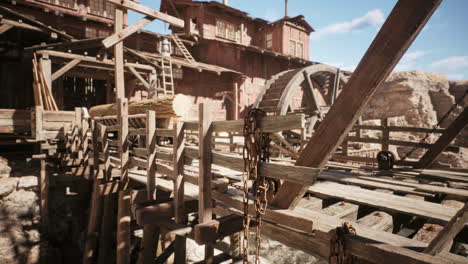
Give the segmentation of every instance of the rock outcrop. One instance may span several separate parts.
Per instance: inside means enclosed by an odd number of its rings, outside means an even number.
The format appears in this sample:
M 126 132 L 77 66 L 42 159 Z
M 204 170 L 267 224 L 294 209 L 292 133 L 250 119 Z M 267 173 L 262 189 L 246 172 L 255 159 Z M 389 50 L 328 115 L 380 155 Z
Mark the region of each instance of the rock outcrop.
M 468 86 L 468 81 L 458 82 L 450 82 L 443 73 L 431 73 L 419 71 L 412 71 L 410 72 L 400 72 L 392 73 L 387 80 L 372 97 L 363 115 L 363 120 L 368 120 L 386 118 L 390 118 L 392 125 L 411 126 L 426 127 L 430 128 L 436 124 L 451 108 L 457 100 L 462 97 Z M 443 165 L 449 165 L 453 167 L 466 167 L 468 163 L 468 153 L 466 149 L 462 149 L 459 153 L 444 153 L 439 156 L 438 161 Z M 463 107 L 458 107 L 448 116 L 442 124 L 442 127 L 447 127 L 457 116 L 461 111 Z M 417 142 L 421 137 L 421 135 L 392 133 L 402 140 L 408 140 Z M 456 140 L 457 145 L 468 147 L 468 131 L 465 130 Z M 396 150 L 400 156 L 408 151 L 409 147 L 400 147 Z M 413 158 L 417 158 L 423 154 L 423 151 L 416 151 Z M 429 143 L 434 142 L 437 137 L 433 136 L 429 138 Z M 468 102 L 468 98 L 464 100 Z

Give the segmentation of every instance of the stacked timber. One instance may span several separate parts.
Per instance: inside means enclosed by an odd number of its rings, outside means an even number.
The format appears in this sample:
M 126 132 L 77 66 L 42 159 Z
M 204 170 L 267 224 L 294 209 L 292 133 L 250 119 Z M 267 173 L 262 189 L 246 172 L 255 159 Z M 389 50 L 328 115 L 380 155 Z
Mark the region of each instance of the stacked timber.
M 159 119 L 160 118 L 183 117 L 187 114 L 191 104 L 189 97 L 179 94 L 173 96 L 151 99 L 143 100 L 129 103 L 128 111 L 130 115 L 137 114 L 141 114 L 146 113 L 147 110 L 152 110 L 156 112 Z M 91 117 L 108 116 L 117 115 L 116 104 L 106 104 L 92 107 L 89 111 Z
M 42 64 L 37 62 L 36 54 L 34 54 L 34 58 L 32 59 L 33 71 L 33 86 L 35 105 L 38 106 L 43 106 L 44 111 L 45 110 L 58 111 L 58 107 L 53 96 L 51 91 L 52 87 L 49 87 L 48 83 L 45 76 Z

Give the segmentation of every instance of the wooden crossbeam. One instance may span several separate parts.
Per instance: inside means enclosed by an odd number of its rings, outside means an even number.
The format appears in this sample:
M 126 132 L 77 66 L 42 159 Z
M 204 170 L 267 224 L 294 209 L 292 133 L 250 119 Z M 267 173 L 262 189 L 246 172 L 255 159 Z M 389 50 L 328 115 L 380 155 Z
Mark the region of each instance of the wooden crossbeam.
M 439 5 L 442 0 L 400 0 L 394 8 L 344 88 L 343 91 L 329 111 L 297 161 L 296 165 L 322 168 L 342 142 L 358 119 L 368 101 L 377 89 L 386 79 Z M 280 188 L 272 203 L 281 208 L 293 208 L 304 195 L 308 187 L 300 184 L 285 182 Z
M 21 14 L 10 9 L 0 5 L 0 13 L 7 14 L 14 17 L 18 18 L 25 22 L 26 22 L 31 25 L 42 30 L 43 31 L 52 33 L 63 38 L 67 40 L 70 40 L 74 38 L 64 32 L 57 30 L 38 21 Z
M 108 2 L 113 3 L 118 6 L 122 8 L 130 9 L 131 10 L 165 22 L 177 27 L 184 28 L 185 24 L 185 22 L 181 19 L 165 14 L 150 8 L 138 3 L 128 0 L 107 0 Z
M 130 66 L 128 68 L 130 71 L 148 90 L 150 89 L 150 85 L 149 84 L 140 74 L 141 73 L 138 73 L 134 67 Z
M 426 168 L 433 163 L 436 158 L 442 153 L 456 137 L 468 124 L 468 107 L 465 107 L 464 110 L 452 123 L 444 132 L 427 152 L 422 156 L 418 162 L 417 167 L 420 168 Z
M 195 240 L 199 245 L 203 245 L 209 243 L 215 243 L 217 240 L 241 231 L 243 230 L 243 216 L 233 214 L 231 215 L 225 216 L 215 220 L 212 220 L 196 225 L 194 229 L 194 234 Z
M 464 207 L 460 209 L 444 227 L 444 228 L 430 243 L 424 252 L 431 255 L 435 255 L 441 252 L 445 248 L 448 243 L 452 241 L 455 236 L 463 229 L 468 221 L 468 203 L 466 203 Z
M 155 20 L 155 18 L 147 16 L 146 16 L 137 21 L 119 32 L 115 33 L 108 37 L 103 40 L 102 43 L 106 49 L 107 48 L 111 47 L 114 45 L 122 41 L 126 38 L 138 31 L 142 29 L 145 26 L 149 24 L 153 21 Z
M 9 30 L 9 29 L 13 28 L 13 25 L 4 24 L 0 26 L 0 34 L 2 34 Z
M 57 79 L 64 74 L 77 65 L 81 62 L 81 60 L 76 58 L 69 62 L 61 68 L 52 74 L 51 80 L 53 81 Z

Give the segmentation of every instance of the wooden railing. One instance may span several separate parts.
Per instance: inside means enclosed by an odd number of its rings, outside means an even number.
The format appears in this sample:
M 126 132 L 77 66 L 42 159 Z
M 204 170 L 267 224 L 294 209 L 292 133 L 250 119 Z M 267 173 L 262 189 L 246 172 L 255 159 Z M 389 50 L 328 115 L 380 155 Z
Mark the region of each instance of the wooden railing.
M 426 134 L 432 131 L 435 134 L 441 134 L 446 130 L 441 128 L 433 130 L 432 128 L 397 126 L 388 126 L 388 119 L 381 119 L 381 125 L 355 125 L 349 135 L 345 139 L 341 146 L 342 152 L 332 156 L 334 160 L 355 162 L 362 163 L 378 163 L 375 157 L 352 155 L 349 146 L 350 142 L 380 144 L 380 150 L 388 150 L 391 145 L 403 147 L 429 149 L 434 144 L 428 143 L 418 142 L 394 139 L 391 137 L 391 133 L 399 132 L 402 133 L 415 133 Z M 380 137 L 376 138 L 364 137 L 362 132 L 366 130 L 381 131 Z M 401 165 L 412 166 L 416 164 L 418 161 L 404 160 L 397 160 L 394 164 Z M 458 146 L 451 145 L 446 148 L 446 151 L 456 152 L 460 151 Z

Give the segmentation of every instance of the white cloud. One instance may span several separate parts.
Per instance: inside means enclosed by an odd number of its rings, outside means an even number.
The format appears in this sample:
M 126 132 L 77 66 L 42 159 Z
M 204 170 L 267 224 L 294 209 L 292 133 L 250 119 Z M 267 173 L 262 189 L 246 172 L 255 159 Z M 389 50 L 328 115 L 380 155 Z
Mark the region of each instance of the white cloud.
M 464 79 L 464 74 L 448 74 L 446 75 L 449 80 L 464 80 L 465 78 Z
M 418 51 L 409 52 L 404 55 L 397 66 L 396 66 L 394 70 L 397 71 L 404 71 L 415 70 L 417 67 L 416 63 L 418 59 L 428 54 L 430 52 L 426 51 L 422 51 L 418 50 Z
M 345 63 L 341 62 L 324 62 L 324 64 L 339 68 L 345 65 Z
M 354 71 L 357 66 L 358 65 L 347 65 L 349 66 L 345 66 L 341 68 L 342 70 L 347 71 Z
M 364 16 L 353 19 L 352 21 L 342 22 L 331 24 L 319 29 L 315 32 L 311 34 L 311 39 L 318 39 L 324 35 L 337 34 L 341 34 L 346 33 L 363 30 L 368 27 L 380 27 L 385 20 L 383 12 L 379 9 L 375 9 L 366 13 Z
M 435 68 L 446 70 L 454 70 L 466 67 L 468 67 L 468 56 L 452 56 L 441 60 L 431 63 L 431 66 Z

